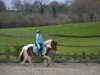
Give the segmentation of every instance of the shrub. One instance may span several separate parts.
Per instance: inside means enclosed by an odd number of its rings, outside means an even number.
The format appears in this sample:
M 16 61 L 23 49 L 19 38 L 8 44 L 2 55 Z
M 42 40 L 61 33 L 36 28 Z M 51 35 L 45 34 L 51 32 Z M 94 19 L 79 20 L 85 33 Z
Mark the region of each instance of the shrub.
M 62 15 L 60 15 L 55 18 L 54 18 L 49 14 L 39 15 L 41 14 L 34 14 L 32 13 L 28 14 L 18 13 L 10 12 L 10 14 L 8 13 L 1 13 L 3 14 L 1 18 L 0 16 L 0 26 L 1 28 L 5 28 L 10 27 L 8 28 L 19 27 L 23 27 L 38 26 L 43 26 L 46 25 L 44 26 L 48 25 L 46 26 L 51 25 L 61 24 L 68 23 L 69 20 L 67 19 L 69 18 Z

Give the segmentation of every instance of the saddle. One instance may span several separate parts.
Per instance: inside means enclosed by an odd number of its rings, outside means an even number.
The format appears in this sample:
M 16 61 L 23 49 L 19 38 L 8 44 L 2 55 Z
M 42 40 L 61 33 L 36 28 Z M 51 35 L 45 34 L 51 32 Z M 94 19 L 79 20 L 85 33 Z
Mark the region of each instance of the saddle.
M 42 55 L 41 56 L 45 54 L 46 50 L 46 47 L 45 46 L 41 46 L 40 50 L 37 45 L 36 43 L 33 47 L 33 51 L 38 55 Z

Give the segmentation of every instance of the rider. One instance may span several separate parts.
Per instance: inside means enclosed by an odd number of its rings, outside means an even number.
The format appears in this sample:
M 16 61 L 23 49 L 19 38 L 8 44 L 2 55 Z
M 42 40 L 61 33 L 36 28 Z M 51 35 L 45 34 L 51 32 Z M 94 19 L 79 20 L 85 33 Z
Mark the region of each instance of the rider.
M 43 43 L 43 38 L 40 30 L 37 30 L 36 41 L 36 43 L 39 49 L 38 50 L 38 56 L 40 52 L 41 56 L 42 55 Z

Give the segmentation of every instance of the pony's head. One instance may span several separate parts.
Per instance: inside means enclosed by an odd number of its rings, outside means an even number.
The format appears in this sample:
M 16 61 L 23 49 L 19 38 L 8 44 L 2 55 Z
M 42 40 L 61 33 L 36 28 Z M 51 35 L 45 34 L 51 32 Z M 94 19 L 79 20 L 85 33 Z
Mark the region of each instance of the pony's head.
M 56 53 L 57 49 L 57 42 L 53 40 L 50 39 L 50 40 L 45 41 L 44 44 L 46 47 L 51 48 L 52 51 L 53 49 Z

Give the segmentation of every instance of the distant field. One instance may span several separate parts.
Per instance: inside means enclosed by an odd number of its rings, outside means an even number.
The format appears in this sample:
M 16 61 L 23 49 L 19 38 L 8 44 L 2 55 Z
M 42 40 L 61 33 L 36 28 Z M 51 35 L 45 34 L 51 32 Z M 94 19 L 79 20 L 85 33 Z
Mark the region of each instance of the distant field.
M 19 28 L 4 29 L 0 29 L 0 34 L 8 34 L 23 35 L 34 35 L 36 34 L 36 30 L 38 29 L 41 30 L 43 35 L 53 34 L 57 34 L 72 35 L 79 35 L 77 36 L 86 35 L 100 35 L 100 22 L 96 22 L 98 23 L 82 23 L 68 24 L 60 25 L 52 26 L 36 27 Z M 56 40 L 59 44 L 74 45 L 100 45 L 100 38 L 70 38 L 52 37 L 52 39 Z M 82 54 L 83 50 L 84 51 L 88 54 L 97 54 L 100 50 L 99 46 L 98 48 L 94 47 L 96 48 L 91 48 L 79 47 L 81 48 L 75 47 L 58 47 L 58 53 L 65 54 L 73 54 L 77 53 L 78 54 Z M 24 44 L 35 43 L 35 38 L 18 38 L 8 37 L 4 37 L 0 36 L 0 44 Z M 50 37 L 44 37 L 44 40 L 51 39 Z M 0 50 L 2 50 L 6 47 L 2 47 L 1 45 Z M 14 49 L 12 48 L 11 48 L 12 50 Z

